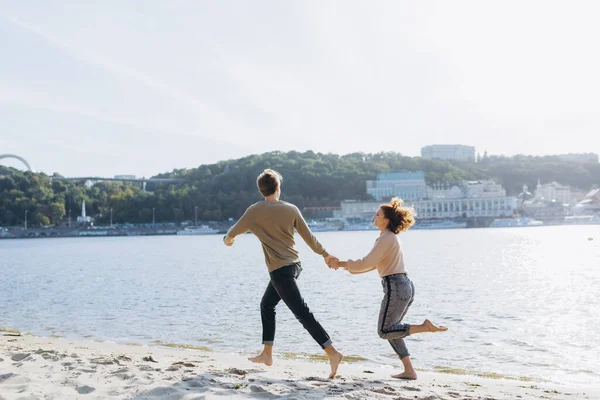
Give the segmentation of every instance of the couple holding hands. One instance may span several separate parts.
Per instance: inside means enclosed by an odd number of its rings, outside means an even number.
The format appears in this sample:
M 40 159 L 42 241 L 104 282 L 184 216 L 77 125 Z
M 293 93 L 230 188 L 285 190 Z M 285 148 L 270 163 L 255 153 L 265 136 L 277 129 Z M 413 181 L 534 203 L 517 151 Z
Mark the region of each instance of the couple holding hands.
M 403 207 L 402 200 L 395 198 L 388 204 L 381 205 L 373 219 L 373 223 L 381 232 L 368 256 L 361 259 L 342 261 L 328 253 L 312 233 L 297 207 L 289 203 L 280 200 L 282 176 L 274 170 L 266 169 L 257 177 L 257 186 L 264 200 L 251 205 L 223 239 L 227 246 L 233 245 L 236 236 L 250 231 L 261 241 L 270 279 L 261 301 L 262 337 L 263 351 L 258 356 L 249 358 L 253 362 L 271 366 L 273 362 L 272 352 L 275 333 L 275 307 L 282 300 L 313 338 L 327 354 L 331 369 L 330 378 L 334 377 L 344 356 L 334 348 L 331 338 L 310 311 L 303 299 L 296 282 L 302 270 L 298 253 L 295 248 L 294 229 L 315 253 L 323 256 L 329 268 L 336 269 L 343 268 L 353 274 L 359 274 L 377 270 L 381 280 L 384 295 L 381 305 L 377 330 L 380 337 L 389 341 L 404 366 L 404 372 L 392 376 L 393 378 L 415 380 L 417 376 L 410 359 L 410 355 L 404 341 L 404 337 L 418 333 L 447 331 L 446 327 L 433 325 L 427 318 L 421 325 L 405 324 L 403 319 L 414 298 L 414 286 L 408 276 L 404 265 L 402 249 L 396 235 L 407 230 L 414 224 L 414 213 L 411 208 Z

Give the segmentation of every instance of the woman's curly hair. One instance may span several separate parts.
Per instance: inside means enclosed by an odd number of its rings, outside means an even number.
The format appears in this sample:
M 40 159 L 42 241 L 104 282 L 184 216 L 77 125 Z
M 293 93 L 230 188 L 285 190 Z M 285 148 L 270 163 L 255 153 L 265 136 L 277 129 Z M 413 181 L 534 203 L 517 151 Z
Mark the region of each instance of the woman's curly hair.
M 415 222 L 415 213 L 412 207 L 403 207 L 403 200 L 397 197 L 393 197 L 390 203 L 381 205 L 385 218 L 389 220 L 388 229 L 395 234 L 407 231 Z

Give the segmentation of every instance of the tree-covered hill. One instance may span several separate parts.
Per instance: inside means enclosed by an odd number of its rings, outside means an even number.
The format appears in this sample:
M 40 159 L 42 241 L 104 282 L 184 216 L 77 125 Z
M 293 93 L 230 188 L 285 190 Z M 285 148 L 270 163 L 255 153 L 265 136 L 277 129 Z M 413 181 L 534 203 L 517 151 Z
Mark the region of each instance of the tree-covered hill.
M 532 189 L 540 178 L 542 183 L 554 181 L 585 191 L 600 184 L 600 164 L 568 162 L 552 156 L 538 157 L 521 155 L 512 157 L 485 156 L 476 163 L 462 163 L 403 156 L 399 153 L 355 154 L 342 155 L 308 152 L 270 152 L 193 168 L 176 170 L 156 176 L 185 178 L 186 182 L 174 184 L 148 184 L 145 192 L 139 184 L 112 182 L 98 182 L 90 188 L 81 183 L 58 180 L 43 173 L 24 172 L 0 166 L 0 226 L 22 225 L 27 210 L 29 226 L 58 225 L 70 212 L 73 219 L 80 214 L 81 202 L 85 201 L 88 215 L 95 217 L 97 224 L 108 223 L 111 208 L 114 223 L 150 223 L 153 208 L 156 222 L 180 222 L 194 219 L 197 206 L 198 220 L 223 220 L 229 218 L 238 218 L 248 205 L 260 199 L 255 184 L 256 176 L 267 167 L 278 170 L 284 177 L 282 199 L 292 202 L 300 207 L 339 206 L 340 201 L 346 199 L 367 200 L 365 181 L 375 179 L 376 173 L 394 171 L 424 171 L 427 183 L 455 183 L 466 180 L 494 179 L 505 187 L 509 195 L 517 195 L 525 183 Z

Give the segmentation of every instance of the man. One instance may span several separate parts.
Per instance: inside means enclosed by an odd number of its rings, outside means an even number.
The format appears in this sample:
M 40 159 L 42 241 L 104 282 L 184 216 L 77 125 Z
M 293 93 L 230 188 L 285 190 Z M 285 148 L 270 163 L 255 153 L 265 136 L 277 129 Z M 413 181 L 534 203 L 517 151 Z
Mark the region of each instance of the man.
M 262 336 L 263 350 L 259 356 L 249 358 L 250 361 L 271 366 L 273 362 L 272 351 L 275 333 L 275 308 L 281 299 L 284 302 L 313 338 L 325 351 L 329 359 L 331 369 L 330 378 L 335 376 L 343 355 L 335 349 L 329 336 L 310 311 L 303 299 L 296 282 L 302 270 L 298 252 L 294 247 L 294 228 L 312 250 L 323 257 L 328 264 L 333 259 L 314 236 L 307 225 L 298 208 L 294 205 L 280 200 L 282 176 L 277 172 L 267 168 L 257 177 L 257 186 L 264 199 L 250 206 L 236 224 L 232 226 L 223 240 L 227 246 L 232 246 L 236 236 L 250 231 L 261 241 L 270 280 L 261 301 Z

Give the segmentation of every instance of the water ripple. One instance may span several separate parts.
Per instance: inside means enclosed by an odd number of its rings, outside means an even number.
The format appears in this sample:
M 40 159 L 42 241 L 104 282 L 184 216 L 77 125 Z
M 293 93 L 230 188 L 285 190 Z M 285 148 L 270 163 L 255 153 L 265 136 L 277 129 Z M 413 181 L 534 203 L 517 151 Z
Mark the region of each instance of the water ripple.
M 538 229 L 488 229 L 449 231 L 416 231 L 401 235 L 407 266 L 417 294 L 404 322 L 417 324 L 427 318 L 450 327 L 449 333 L 407 337 L 406 342 L 418 368 L 431 369 L 444 364 L 448 370 L 579 383 L 599 380 L 600 366 L 595 358 L 600 332 L 592 328 L 600 323 L 600 271 L 597 267 L 600 248 L 581 238 L 597 235 L 597 227 L 546 227 Z M 244 234 L 232 248 L 223 247 L 219 236 L 191 237 L 146 237 L 0 241 L 0 304 L 7 304 L 0 316 L 0 326 L 38 334 L 151 345 L 155 340 L 176 346 L 208 347 L 216 351 L 253 351 L 261 347 L 260 300 L 268 281 L 263 255 L 256 238 Z M 398 369 L 400 362 L 387 343 L 377 336 L 377 323 L 382 292 L 377 274 L 352 275 L 327 269 L 321 258 L 299 243 L 304 269 L 300 281 L 305 300 L 340 349 L 347 353 Z M 283 304 L 277 308 L 276 350 L 282 353 L 320 355 L 322 351 Z M 375 239 L 373 232 L 332 232 L 317 235 L 330 252 L 344 258 L 364 257 Z

